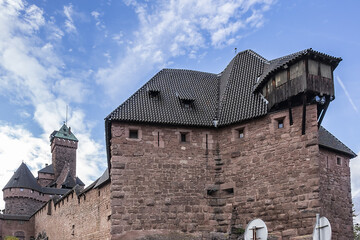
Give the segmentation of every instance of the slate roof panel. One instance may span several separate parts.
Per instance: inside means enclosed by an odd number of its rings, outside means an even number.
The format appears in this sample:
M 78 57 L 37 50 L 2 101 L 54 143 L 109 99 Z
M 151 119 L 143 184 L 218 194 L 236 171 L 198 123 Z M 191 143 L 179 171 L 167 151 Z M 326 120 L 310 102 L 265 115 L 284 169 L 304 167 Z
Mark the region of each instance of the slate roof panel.
M 58 130 L 60 131 L 54 131 L 50 136 L 50 142 L 55 137 L 78 142 L 78 140 L 75 136 L 71 131 L 70 128 L 68 128 L 66 124 L 62 124 L 64 125 Z
M 319 143 L 320 146 L 334 150 L 339 152 L 344 153 L 352 158 L 356 157 L 357 155 L 349 148 L 344 144 L 328 131 L 323 127 L 321 126 L 319 129 L 319 135 L 318 139 Z
M 25 163 L 22 163 L 18 169 L 15 172 L 3 189 L 14 188 L 25 188 L 35 190 L 39 192 L 43 191 L 42 190 L 41 186 L 37 183 L 37 181 Z
M 95 188 L 99 187 L 101 185 L 107 181 L 108 179 L 109 181 L 109 174 L 108 167 L 103 174 L 96 183 L 94 187 Z
M 42 191 L 44 194 L 59 195 L 63 195 L 70 191 L 71 189 L 52 188 L 48 187 L 44 187 L 43 186 Z
M 215 115 L 217 100 L 217 85 L 218 77 L 214 74 L 188 70 L 172 69 L 164 69 L 157 73 L 154 77 L 127 100 L 110 114 L 107 118 L 109 120 L 115 120 L 158 123 L 192 125 L 211 126 Z M 190 98 L 194 98 L 193 109 L 186 109 L 182 107 L 179 97 L 179 94 L 186 99 Z M 146 90 L 149 84 L 153 88 L 158 88 L 160 92 L 159 96 L 155 98 L 151 98 Z
M 40 173 L 54 174 L 54 172 L 53 165 L 51 164 L 42 169 L 37 172 Z

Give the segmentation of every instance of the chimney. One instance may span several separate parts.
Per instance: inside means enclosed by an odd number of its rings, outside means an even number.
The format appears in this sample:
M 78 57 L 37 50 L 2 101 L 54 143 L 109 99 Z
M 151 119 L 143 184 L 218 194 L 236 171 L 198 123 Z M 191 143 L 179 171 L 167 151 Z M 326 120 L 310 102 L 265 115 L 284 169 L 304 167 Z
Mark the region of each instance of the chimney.
M 71 127 L 69 127 L 69 134 L 71 134 Z

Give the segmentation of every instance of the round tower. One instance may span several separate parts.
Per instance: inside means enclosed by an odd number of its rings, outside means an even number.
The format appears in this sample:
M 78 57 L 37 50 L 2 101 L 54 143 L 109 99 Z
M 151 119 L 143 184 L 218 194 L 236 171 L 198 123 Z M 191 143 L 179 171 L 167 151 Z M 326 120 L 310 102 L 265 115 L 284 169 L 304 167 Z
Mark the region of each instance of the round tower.
M 42 188 L 37 182 L 35 178 L 25 163 L 22 163 L 16 171 L 12 177 L 3 189 L 3 195 L 5 203 L 5 214 L 18 215 L 31 215 L 37 210 L 48 200 L 42 192 Z

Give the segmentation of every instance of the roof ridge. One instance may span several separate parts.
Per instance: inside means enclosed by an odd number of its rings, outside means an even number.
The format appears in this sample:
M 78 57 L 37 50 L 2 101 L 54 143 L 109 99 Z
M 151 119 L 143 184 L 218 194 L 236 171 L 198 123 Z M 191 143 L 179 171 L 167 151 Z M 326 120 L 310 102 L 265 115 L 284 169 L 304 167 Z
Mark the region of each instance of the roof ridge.
M 176 68 L 162 68 L 164 69 L 160 70 L 160 72 L 164 70 L 174 70 L 188 72 L 204 73 L 206 74 L 217 75 L 216 73 L 212 73 L 203 71 L 195 70 L 188 69 Z
M 256 52 L 251 49 L 247 49 L 246 51 L 247 51 L 252 55 L 258 58 L 265 63 L 269 64 L 269 60 L 268 60 Z

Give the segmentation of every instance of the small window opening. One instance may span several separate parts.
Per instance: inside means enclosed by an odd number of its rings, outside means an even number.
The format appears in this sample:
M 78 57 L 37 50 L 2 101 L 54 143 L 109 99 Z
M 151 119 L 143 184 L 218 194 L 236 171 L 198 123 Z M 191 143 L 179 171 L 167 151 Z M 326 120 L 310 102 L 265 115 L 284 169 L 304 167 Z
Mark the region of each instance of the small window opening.
M 136 139 L 138 139 L 138 130 L 130 130 L 129 133 L 129 138 Z
M 227 188 L 229 189 L 224 189 L 225 192 L 229 194 L 233 194 L 234 193 L 234 189 L 232 188 Z
M 21 193 L 23 191 L 25 190 L 22 188 L 20 188 Z
M 238 132 L 238 138 L 244 138 L 245 134 L 244 132 L 244 128 L 239 129 L 237 130 Z
M 159 148 L 160 145 L 160 132 L 158 132 L 157 135 L 157 144 Z
M 187 142 L 187 133 L 181 133 L 181 142 Z
M 342 162 L 340 157 L 337 157 L 337 165 L 341 165 L 341 161 Z
M 277 120 L 278 126 L 279 130 L 280 129 L 284 128 L 284 119 L 279 119 Z

